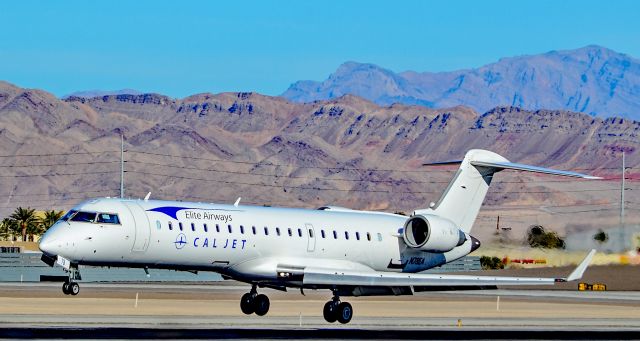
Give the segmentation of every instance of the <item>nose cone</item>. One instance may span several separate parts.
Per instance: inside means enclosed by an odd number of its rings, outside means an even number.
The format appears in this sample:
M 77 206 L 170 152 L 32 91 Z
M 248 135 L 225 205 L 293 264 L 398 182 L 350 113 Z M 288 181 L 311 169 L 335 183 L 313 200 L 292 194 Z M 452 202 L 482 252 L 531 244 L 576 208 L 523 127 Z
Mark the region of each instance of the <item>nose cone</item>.
M 42 252 L 46 254 L 52 255 L 56 255 L 60 254 L 61 249 L 61 245 L 59 242 L 60 234 L 62 233 L 61 228 L 58 223 L 56 223 L 46 231 L 44 235 L 40 238 L 39 247 Z
M 481 246 L 481 242 L 476 238 L 472 236 L 471 237 L 471 252 L 475 251 L 476 250 Z
M 39 243 L 39 248 L 43 253 L 51 255 L 56 255 L 58 254 L 57 249 L 55 246 L 55 241 L 53 238 L 47 237 L 45 236 L 44 235 Z

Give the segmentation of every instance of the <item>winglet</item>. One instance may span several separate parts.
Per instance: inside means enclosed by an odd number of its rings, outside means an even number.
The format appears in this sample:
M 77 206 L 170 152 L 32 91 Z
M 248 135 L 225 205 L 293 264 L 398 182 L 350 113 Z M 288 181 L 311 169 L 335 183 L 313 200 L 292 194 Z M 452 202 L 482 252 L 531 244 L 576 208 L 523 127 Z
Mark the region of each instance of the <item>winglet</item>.
M 595 249 L 592 249 L 583 260 L 574 270 L 564 281 L 574 281 L 582 278 L 582 277 L 584 273 L 591 261 L 596 251 Z

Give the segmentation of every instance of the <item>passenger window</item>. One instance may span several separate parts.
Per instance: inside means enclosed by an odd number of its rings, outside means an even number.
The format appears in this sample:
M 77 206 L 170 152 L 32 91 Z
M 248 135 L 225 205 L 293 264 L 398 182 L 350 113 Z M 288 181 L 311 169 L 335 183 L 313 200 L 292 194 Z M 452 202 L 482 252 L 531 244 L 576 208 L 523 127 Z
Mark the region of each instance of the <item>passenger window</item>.
M 371 241 L 371 236 L 369 232 L 366 233 L 367 239 L 369 241 Z
M 349 235 L 348 231 L 345 231 L 345 239 L 348 240 L 349 239 Z
M 172 230 L 173 229 L 172 224 L 172 222 L 168 222 L 168 226 L 169 230 Z
M 219 233 L 220 233 L 220 228 L 219 224 L 216 224 L 216 232 Z
M 276 227 L 276 232 L 277 236 L 280 236 L 281 235 L 279 227 Z
M 323 230 L 321 230 L 321 236 L 324 240 L 325 236 L 325 231 Z
M 244 229 L 243 225 L 240 225 L 240 230 L 241 234 L 244 234 Z
M 356 240 L 360 240 L 360 236 L 359 232 L 357 232 L 355 233 L 356 239 Z
M 300 228 L 298 228 L 298 233 L 299 237 L 302 237 L 302 232 Z
M 292 231 L 291 228 L 288 228 L 288 234 L 291 238 L 292 235 Z
M 83 212 L 79 211 L 75 215 L 71 217 L 71 221 L 84 222 L 94 223 L 96 218 L 96 213 L 87 212 Z
M 204 225 L 204 231 L 205 233 L 208 232 L 208 227 L 206 223 Z
M 182 231 L 183 231 L 183 225 L 180 221 L 179 223 L 179 230 Z
M 337 233 L 334 229 L 333 231 L 333 235 L 334 239 L 337 239 L 338 237 Z
M 252 226 L 252 231 L 253 235 L 256 235 L 256 227 L 254 226 Z
M 379 242 L 382 241 L 382 237 L 381 233 L 377 233 L 377 237 Z
M 313 232 L 314 231 L 310 229 L 308 230 L 309 236 L 310 238 L 314 238 Z
M 228 225 L 228 232 L 231 233 L 232 233 L 232 226 L 230 225 Z
M 195 231 L 195 223 L 191 223 L 191 228 L 194 233 Z
M 269 227 L 264 227 L 264 232 L 265 236 L 268 236 L 269 235 L 268 228 Z
M 156 221 L 156 225 L 158 230 L 161 230 L 161 223 L 160 221 Z
M 102 213 L 98 213 L 97 218 L 97 223 L 114 224 L 120 224 L 118 217 L 116 214 Z

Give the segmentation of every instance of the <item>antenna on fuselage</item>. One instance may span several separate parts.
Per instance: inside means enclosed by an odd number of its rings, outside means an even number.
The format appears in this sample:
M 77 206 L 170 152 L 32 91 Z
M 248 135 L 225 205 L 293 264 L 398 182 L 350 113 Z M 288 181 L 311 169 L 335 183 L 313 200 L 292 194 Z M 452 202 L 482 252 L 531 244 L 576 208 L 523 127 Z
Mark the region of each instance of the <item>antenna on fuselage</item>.
M 152 192 L 148 192 L 146 196 L 144 197 L 144 201 L 148 201 L 150 197 L 151 193 Z
M 235 201 L 234 206 L 234 207 L 238 207 L 239 203 L 240 203 L 241 197 L 237 197 L 239 198 Z

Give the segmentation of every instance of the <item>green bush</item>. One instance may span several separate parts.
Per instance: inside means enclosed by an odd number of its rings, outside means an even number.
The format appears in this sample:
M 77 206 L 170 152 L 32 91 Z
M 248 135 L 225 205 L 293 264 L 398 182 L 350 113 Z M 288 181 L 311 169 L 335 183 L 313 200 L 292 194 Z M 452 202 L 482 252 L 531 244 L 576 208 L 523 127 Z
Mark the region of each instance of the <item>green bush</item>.
M 602 244 L 603 243 L 604 243 L 609 239 L 608 234 L 603 231 L 604 230 L 599 230 L 593 237 L 594 240 Z
M 538 248 L 546 248 L 550 249 L 555 248 L 559 248 L 563 249 L 565 246 L 565 242 L 560 238 L 556 232 L 552 231 L 546 232 L 543 226 L 539 225 L 533 225 L 529 227 L 527 234 L 527 242 L 531 247 Z
M 504 264 L 502 260 L 497 257 L 481 256 L 480 260 L 481 266 L 483 270 L 504 269 Z

